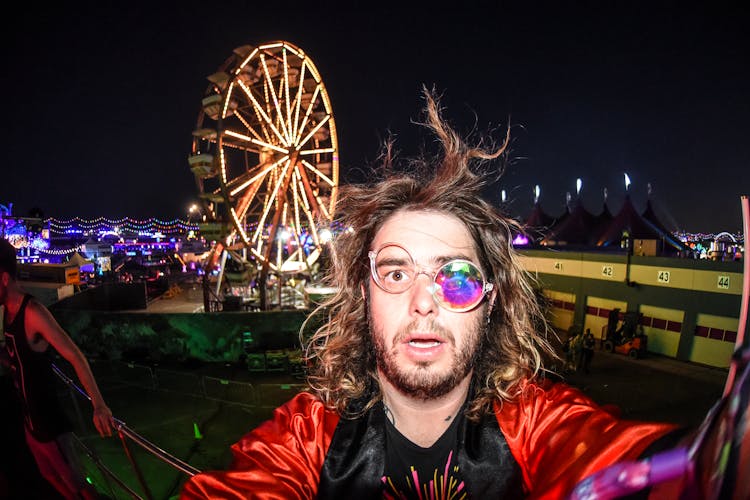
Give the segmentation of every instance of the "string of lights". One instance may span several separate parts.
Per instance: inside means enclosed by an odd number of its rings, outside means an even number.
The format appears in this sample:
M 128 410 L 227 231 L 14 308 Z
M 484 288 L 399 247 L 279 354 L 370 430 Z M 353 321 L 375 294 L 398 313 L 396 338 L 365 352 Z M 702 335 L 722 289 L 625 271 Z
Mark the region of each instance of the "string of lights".
M 52 233 L 63 234 L 73 231 L 112 231 L 151 232 L 158 231 L 165 234 L 169 234 L 190 231 L 198 231 L 198 223 L 177 219 L 166 221 L 155 218 L 141 220 L 125 217 L 118 219 L 111 219 L 103 217 L 92 219 L 85 219 L 78 217 L 63 220 L 54 218 L 45 219 Z

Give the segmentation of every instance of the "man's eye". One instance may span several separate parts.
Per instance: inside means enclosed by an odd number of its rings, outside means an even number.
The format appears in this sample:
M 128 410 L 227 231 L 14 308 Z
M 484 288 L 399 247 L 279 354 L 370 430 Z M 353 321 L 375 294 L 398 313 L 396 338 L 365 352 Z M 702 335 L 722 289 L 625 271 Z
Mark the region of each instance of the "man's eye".
M 408 279 L 407 273 L 402 270 L 394 270 L 386 273 L 384 277 L 386 281 L 391 282 L 400 282 L 404 281 Z

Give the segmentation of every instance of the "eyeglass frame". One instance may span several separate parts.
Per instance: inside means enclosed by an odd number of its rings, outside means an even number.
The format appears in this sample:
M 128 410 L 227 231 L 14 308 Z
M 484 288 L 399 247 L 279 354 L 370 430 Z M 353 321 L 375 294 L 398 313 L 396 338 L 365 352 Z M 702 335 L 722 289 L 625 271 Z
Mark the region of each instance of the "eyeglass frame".
M 468 312 L 476 308 L 494 288 L 494 284 L 486 279 L 484 273 L 480 267 L 469 259 L 452 259 L 437 266 L 437 268 L 428 270 L 425 266 L 418 266 L 415 260 L 407 249 L 396 243 L 387 242 L 382 245 L 376 250 L 369 250 L 368 257 L 370 261 L 370 274 L 377 287 L 387 293 L 395 295 L 404 293 L 413 287 L 416 282 L 416 278 L 421 274 L 428 276 L 431 280 L 432 285 L 428 288 L 435 304 L 447 311 L 460 313 Z M 467 263 L 473 267 L 478 271 L 482 281 L 482 292 L 478 301 L 470 306 L 465 308 L 451 309 L 447 307 L 437 300 L 436 295 L 436 291 L 439 287 L 436 282 L 436 278 L 441 269 L 453 263 Z M 392 291 L 388 290 L 381 283 L 376 270 L 376 264 L 375 259 L 380 252 L 388 246 L 394 246 L 403 250 L 409 257 L 416 271 L 414 278 L 407 288 L 400 291 Z

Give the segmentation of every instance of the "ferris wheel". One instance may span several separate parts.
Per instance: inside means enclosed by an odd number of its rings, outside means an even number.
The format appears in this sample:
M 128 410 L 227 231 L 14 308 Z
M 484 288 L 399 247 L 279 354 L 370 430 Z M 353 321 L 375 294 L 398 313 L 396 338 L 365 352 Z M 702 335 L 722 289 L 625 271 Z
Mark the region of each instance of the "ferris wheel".
M 260 274 L 263 283 L 269 274 L 279 276 L 292 273 L 308 274 L 322 252 L 322 231 L 329 228 L 336 202 L 339 168 L 337 132 L 328 93 L 315 64 L 300 48 L 286 41 L 276 41 L 257 46 L 241 46 L 210 76 L 193 136 L 190 167 L 195 177 L 206 223 L 200 228 L 206 237 L 215 240 L 212 256 L 214 264 L 230 255 Z

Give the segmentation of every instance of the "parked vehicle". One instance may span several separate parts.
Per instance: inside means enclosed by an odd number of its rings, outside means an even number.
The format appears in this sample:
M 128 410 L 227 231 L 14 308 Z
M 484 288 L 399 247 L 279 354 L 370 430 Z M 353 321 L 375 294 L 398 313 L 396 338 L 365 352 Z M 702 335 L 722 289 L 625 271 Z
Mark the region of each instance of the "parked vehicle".
M 647 338 L 640 323 L 641 313 L 635 312 L 627 312 L 624 314 L 621 326 L 617 329 L 617 322 L 619 322 L 619 309 L 614 309 L 615 314 L 610 314 L 609 323 L 606 329 L 606 333 L 602 340 L 602 347 L 604 351 L 623 354 L 635 359 L 646 355 L 647 351 Z

